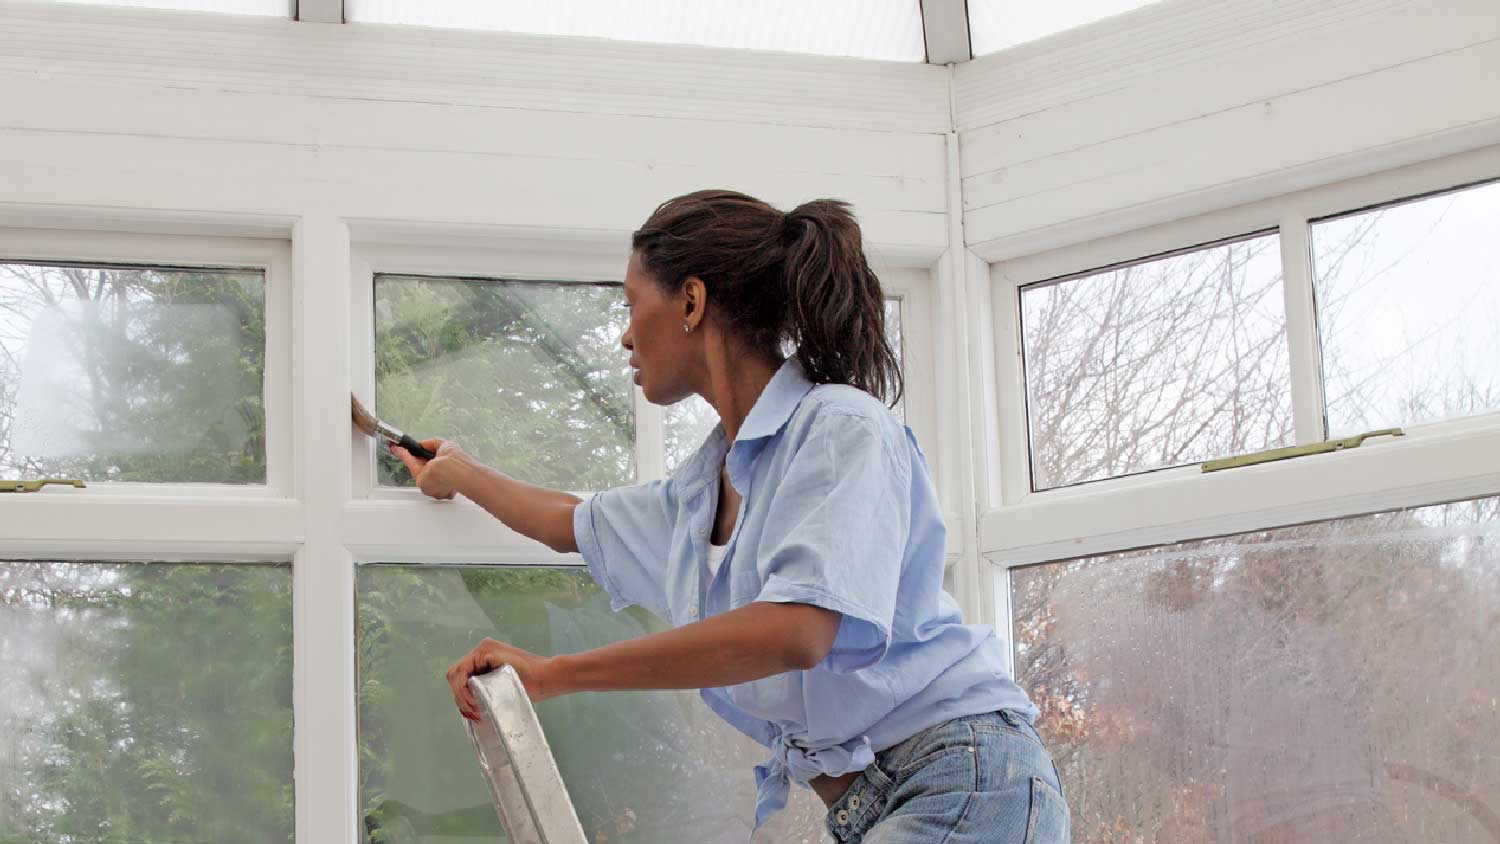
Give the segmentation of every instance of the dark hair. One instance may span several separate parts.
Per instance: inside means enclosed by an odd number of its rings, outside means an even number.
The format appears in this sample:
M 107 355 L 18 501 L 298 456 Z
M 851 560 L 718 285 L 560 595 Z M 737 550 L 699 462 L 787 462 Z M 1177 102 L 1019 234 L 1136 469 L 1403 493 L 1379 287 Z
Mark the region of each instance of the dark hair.
M 661 204 L 633 236 L 632 248 L 639 251 L 641 264 L 669 294 L 676 294 L 690 276 L 701 278 L 715 307 L 710 313 L 752 349 L 764 349 L 778 355 L 784 341 L 794 345 L 797 357 L 811 382 L 850 384 L 894 405 L 905 389 L 897 358 L 884 332 L 884 300 L 879 281 L 865 260 L 860 229 L 847 203 L 830 199 L 813 200 L 784 213 L 762 201 L 732 190 L 704 190 L 680 196 Z

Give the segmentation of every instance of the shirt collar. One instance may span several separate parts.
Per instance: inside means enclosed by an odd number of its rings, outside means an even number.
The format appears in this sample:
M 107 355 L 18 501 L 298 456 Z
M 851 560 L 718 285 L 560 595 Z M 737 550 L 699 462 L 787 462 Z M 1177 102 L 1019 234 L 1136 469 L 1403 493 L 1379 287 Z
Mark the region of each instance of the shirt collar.
M 735 441 L 739 442 L 767 438 L 777 434 L 790 418 L 802 399 L 813 388 L 798 359 L 793 355 L 784 361 L 755 402 L 737 434 Z
M 793 356 L 785 360 L 763 390 L 738 431 L 735 442 L 756 443 L 775 435 L 784 427 L 802 400 L 813 387 L 797 358 Z M 721 421 L 714 427 L 687 476 L 683 491 L 689 495 L 718 475 L 720 463 L 733 444 L 726 442 L 726 435 Z M 748 452 L 759 452 L 756 447 L 743 447 L 736 453 L 744 453 L 747 459 L 751 456 Z M 733 475 L 738 467 L 734 466 L 730 468 Z

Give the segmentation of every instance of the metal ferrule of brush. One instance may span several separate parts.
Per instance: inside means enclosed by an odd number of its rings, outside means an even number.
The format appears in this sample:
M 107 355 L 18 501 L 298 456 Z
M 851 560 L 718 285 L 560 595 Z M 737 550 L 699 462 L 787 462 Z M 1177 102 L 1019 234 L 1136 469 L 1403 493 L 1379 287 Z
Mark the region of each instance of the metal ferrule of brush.
M 398 444 L 405 435 L 403 431 L 378 420 L 376 426 L 376 431 L 377 435 L 389 442 Z

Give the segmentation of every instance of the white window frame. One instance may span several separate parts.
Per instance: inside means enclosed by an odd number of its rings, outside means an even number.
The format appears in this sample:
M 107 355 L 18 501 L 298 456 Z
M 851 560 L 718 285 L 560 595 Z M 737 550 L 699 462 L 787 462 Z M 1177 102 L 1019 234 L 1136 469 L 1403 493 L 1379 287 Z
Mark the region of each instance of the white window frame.
M 264 271 L 266 341 L 263 391 L 266 414 L 266 482 L 262 485 L 196 483 L 92 482 L 83 490 L 45 488 L 41 493 L 9 495 L 0 508 L 0 559 L 93 562 L 276 564 L 289 566 L 296 591 L 298 550 L 303 538 L 303 508 L 296 499 L 293 424 L 295 410 L 294 377 L 292 254 L 285 227 L 263 219 L 201 221 L 156 214 L 133 219 L 115 210 L 106 215 L 79 209 L 13 208 L 0 217 L 0 259 L 152 265 L 251 268 Z M 307 756 L 300 737 L 290 749 L 296 778 Z M 308 811 L 298 793 L 293 822 L 300 831 Z M 293 715 L 298 731 L 305 731 L 305 707 L 296 707 Z M 294 649 L 303 642 L 294 620 Z M 54 228 L 27 228 L 42 222 Z
M 1407 437 L 1372 439 L 1357 449 L 1207 474 L 1197 464 L 1034 492 L 1030 487 L 1024 376 L 1020 358 L 1020 288 L 1033 282 L 1268 228 L 1280 227 L 1297 444 L 1325 439 L 1308 221 L 1500 177 L 1500 147 L 1491 147 L 1108 238 L 990 266 L 991 312 L 984 317 L 993 325 L 997 471 L 986 479 L 989 506 L 980 516 L 979 547 L 986 560 L 993 619 L 1014 629 L 1008 601 L 1009 569 L 1027 565 L 1484 496 L 1500 493 L 1500 465 L 1480 456 L 1500 454 L 1500 412 L 1404 426 Z
M 366 563 L 583 566 L 579 554 L 558 555 L 511 530 L 469 501 L 436 502 L 410 489 L 382 489 L 373 484 L 374 443 L 352 430 L 346 396 L 352 391 L 369 400 L 373 385 L 373 276 L 379 272 L 594 281 L 621 281 L 629 240 L 612 232 L 358 220 L 324 210 L 295 218 L 118 209 L 0 207 L 0 256 L 6 259 L 260 268 L 266 272 L 267 484 L 261 485 L 91 483 L 86 491 L 58 490 L 8 497 L 0 511 L 0 559 L 290 563 L 292 576 L 295 837 L 302 841 L 359 839 L 355 571 Z M 868 254 L 886 295 L 901 302 L 907 421 L 928 455 L 941 495 L 949 534 L 949 582 L 968 613 L 979 599 L 967 483 L 968 443 L 955 440 L 962 414 L 937 413 L 966 399 L 968 385 L 954 361 L 964 359 L 967 336 L 938 324 L 962 313 L 965 267 L 932 247 L 869 244 Z M 662 474 L 661 408 L 648 404 L 636 388 L 639 482 Z
M 293 487 L 291 378 L 292 374 L 290 248 L 284 239 L 202 235 L 177 235 L 0 227 L 0 261 L 115 263 L 155 266 L 252 268 L 264 272 L 266 335 L 264 394 L 266 420 L 265 484 L 173 483 L 90 481 L 85 491 L 46 489 L 41 493 L 15 495 L 0 514 L 7 524 L 6 555 L 30 554 L 71 557 L 97 547 L 115 558 L 145 556 L 155 559 L 177 547 L 188 557 L 199 559 L 202 554 L 277 558 L 289 554 L 295 533 L 287 527 Z

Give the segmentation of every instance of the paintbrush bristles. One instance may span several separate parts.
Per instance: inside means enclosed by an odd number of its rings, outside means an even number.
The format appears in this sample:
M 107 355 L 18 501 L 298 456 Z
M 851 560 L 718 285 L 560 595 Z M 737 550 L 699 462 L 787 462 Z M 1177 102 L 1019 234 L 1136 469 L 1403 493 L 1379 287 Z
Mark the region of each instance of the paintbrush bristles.
M 366 409 L 351 392 L 352 416 L 354 426 L 370 437 L 377 437 L 378 419 Z

